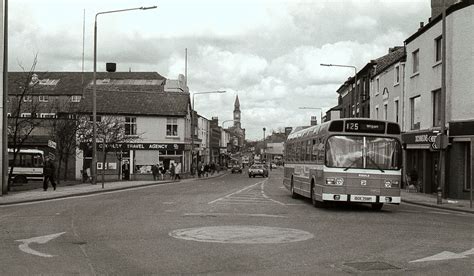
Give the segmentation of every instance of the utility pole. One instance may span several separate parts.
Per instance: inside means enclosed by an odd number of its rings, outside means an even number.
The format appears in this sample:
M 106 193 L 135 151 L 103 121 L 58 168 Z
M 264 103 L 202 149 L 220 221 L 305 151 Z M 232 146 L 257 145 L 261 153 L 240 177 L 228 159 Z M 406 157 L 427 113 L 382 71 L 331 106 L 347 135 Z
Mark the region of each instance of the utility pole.
M 446 13 L 445 0 L 443 0 L 442 23 L 442 67 L 441 84 L 440 107 L 441 122 L 440 131 L 440 138 L 439 167 L 439 178 L 437 190 L 437 204 L 442 204 L 442 198 L 445 192 L 445 186 L 446 176 L 445 172 L 446 168 L 446 158 L 447 138 L 445 133 L 446 131 L 446 93 L 447 95 L 446 86 L 446 22 Z

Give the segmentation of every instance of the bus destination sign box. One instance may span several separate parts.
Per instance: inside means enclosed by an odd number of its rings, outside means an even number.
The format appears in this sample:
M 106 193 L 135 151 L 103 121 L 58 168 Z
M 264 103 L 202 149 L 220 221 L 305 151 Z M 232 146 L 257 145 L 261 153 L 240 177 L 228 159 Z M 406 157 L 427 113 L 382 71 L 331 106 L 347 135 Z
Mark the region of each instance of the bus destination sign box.
M 373 133 L 377 133 L 381 134 L 385 133 L 385 122 L 373 121 L 359 121 L 361 120 L 355 121 L 347 120 L 345 124 L 345 131 L 348 132 L 356 132 Z

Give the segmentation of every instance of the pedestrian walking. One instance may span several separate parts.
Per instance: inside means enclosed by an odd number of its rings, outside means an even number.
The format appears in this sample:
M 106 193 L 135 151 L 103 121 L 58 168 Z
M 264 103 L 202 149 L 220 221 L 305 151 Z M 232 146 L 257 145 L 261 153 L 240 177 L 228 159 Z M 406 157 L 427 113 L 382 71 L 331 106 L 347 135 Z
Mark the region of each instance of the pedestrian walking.
M 44 176 L 43 187 L 44 191 L 47 191 L 48 187 L 48 182 L 51 182 L 51 184 L 53 188 L 53 190 L 56 190 L 55 173 L 55 168 L 54 164 L 50 158 L 48 157 L 50 156 L 46 156 L 46 160 L 44 164 L 43 172 Z
M 178 162 L 175 168 L 175 176 L 174 180 L 180 179 L 181 165 L 181 164 L 182 163 Z
M 162 180 L 164 180 L 164 176 L 166 172 L 165 167 L 164 169 L 163 163 L 160 163 L 158 169 L 161 179 Z
M 200 178 L 203 172 L 203 165 L 201 161 L 199 161 L 197 169 L 198 177 L 199 178 Z
M 204 166 L 204 173 L 207 178 L 209 175 L 210 167 L 208 163 L 207 162 Z
M 122 164 L 122 169 L 123 179 L 126 180 L 130 180 L 130 166 L 128 160 L 125 160 L 123 166 Z
M 172 180 L 174 179 L 175 169 L 175 164 L 173 163 L 172 162 L 169 170 L 170 175 L 170 179 Z
M 156 181 L 158 176 L 159 172 L 158 164 L 154 164 L 151 169 L 152 171 L 154 181 Z

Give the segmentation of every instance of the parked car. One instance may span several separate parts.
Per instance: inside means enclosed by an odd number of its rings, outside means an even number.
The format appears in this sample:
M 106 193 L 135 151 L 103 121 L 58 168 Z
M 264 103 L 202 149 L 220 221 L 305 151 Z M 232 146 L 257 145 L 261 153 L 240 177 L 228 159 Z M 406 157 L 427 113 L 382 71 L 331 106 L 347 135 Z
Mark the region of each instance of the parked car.
M 248 171 L 249 178 L 252 177 L 254 177 L 258 175 L 264 177 L 268 177 L 268 170 L 264 165 L 260 164 L 255 164 L 251 166 Z
M 242 167 L 239 165 L 234 165 L 233 167 L 232 165 L 231 172 L 232 173 L 242 173 Z

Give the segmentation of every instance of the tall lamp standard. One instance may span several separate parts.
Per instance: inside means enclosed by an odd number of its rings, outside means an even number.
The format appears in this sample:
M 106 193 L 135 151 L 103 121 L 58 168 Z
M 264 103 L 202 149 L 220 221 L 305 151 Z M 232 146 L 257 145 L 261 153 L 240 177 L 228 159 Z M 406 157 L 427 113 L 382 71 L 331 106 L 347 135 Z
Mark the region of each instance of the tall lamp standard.
M 332 67 L 339 67 L 352 68 L 354 69 L 354 73 L 355 91 L 355 95 L 357 95 L 357 70 L 356 66 L 350 65 L 346 65 L 330 64 L 326 64 L 322 63 L 319 65 L 323 66 Z
M 299 109 L 311 109 L 320 110 L 320 125 L 322 122 L 323 115 L 322 108 L 316 107 L 299 107 Z
M 218 90 L 216 91 L 197 92 L 194 92 L 192 97 L 191 116 L 191 160 L 192 158 L 191 163 L 195 162 L 194 161 L 194 126 L 194 99 L 195 95 L 206 94 L 225 93 L 227 92 L 224 90 Z
M 97 19 L 98 15 L 112 13 L 124 12 L 128 11 L 137 10 L 143 10 L 154 9 L 158 6 L 151 6 L 149 7 L 142 7 L 126 9 L 106 11 L 104 12 L 100 12 L 95 15 L 94 34 L 94 45 L 93 68 L 93 93 L 92 97 L 93 109 L 93 138 L 92 140 L 93 152 L 91 169 L 92 177 L 92 183 L 96 185 L 97 175 L 97 146 L 96 139 L 97 141 L 96 118 L 97 113 L 96 96 L 96 81 L 97 59 Z
M 265 163 L 266 161 L 265 152 L 266 146 L 265 133 L 266 129 L 267 128 L 263 127 L 263 145 L 264 143 L 263 148 L 262 160 L 265 156 Z

